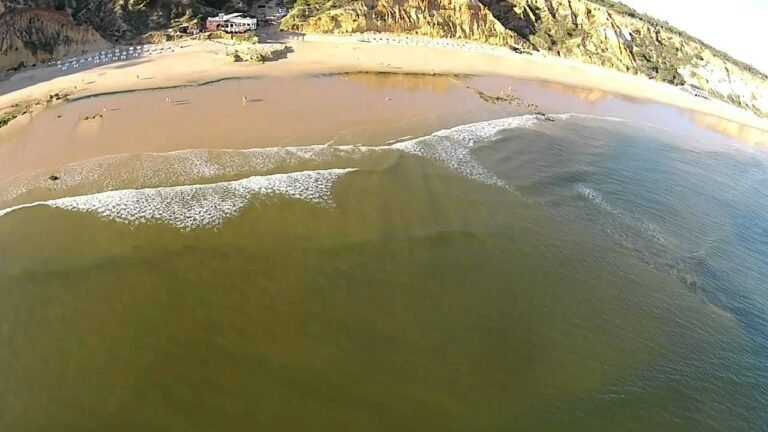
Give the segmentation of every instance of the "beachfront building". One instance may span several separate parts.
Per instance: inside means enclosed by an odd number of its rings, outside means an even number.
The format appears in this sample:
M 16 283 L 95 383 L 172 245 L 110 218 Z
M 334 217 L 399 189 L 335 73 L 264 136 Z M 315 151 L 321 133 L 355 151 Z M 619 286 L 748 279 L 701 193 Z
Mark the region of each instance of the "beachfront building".
M 250 31 L 255 30 L 258 25 L 258 21 L 257 18 L 237 17 L 229 20 L 223 28 L 220 28 L 224 31 L 228 33 L 242 33 Z
M 206 21 L 206 25 L 205 27 L 207 31 L 223 31 L 229 33 L 242 33 L 254 30 L 258 27 L 258 19 L 253 17 L 246 16 L 242 13 L 227 14 L 229 15 L 221 14 L 215 17 L 209 17 Z

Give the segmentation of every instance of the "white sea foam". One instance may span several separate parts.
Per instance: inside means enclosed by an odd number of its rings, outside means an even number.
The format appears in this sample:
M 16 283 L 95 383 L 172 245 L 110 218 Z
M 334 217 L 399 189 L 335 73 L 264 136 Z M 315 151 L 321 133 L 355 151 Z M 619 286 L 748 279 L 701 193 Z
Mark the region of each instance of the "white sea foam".
M 318 146 L 261 148 L 246 150 L 185 150 L 167 153 L 145 153 L 108 156 L 67 165 L 56 172 L 60 179 L 55 182 L 49 181 L 49 171 L 40 171 L 20 176 L 9 181 L 0 192 L 0 202 L 10 201 L 35 188 L 64 191 L 72 189 L 81 194 L 128 188 L 145 188 L 196 183 L 212 178 L 263 173 L 285 166 L 289 166 L 311 161 L 318 162 L 329 161 L 336 157 L 358 157 L 372 148 L 360 148 L 351 146 L 339 147 L 316 145 Z
M 436 132 L 432 135 L 403 142 L 392 145 L 393 148 L 432 159 L 445 165 L 464 176 L 489 184 L 505 187 L 509 187 L 504 181 L 481 165 L 471 154 L 471 149 L 476 143 L 488 140 L 503 130 L 524 127 L 530 127 L 540 121 L 540 117 L 533 115 L 506 118 L 464 125 Z
M 606 200 L 601 193 L 584 184 L 577 184 L 574 188 L 577 193 L 595 205 L 599 208 L 612 214 L 623 224 L 630 226 L 638 230 L 651 239 L 662 245 L 666 244 L 666 238 L 663 234 L 661 229 L 656 225 L 644 219 L 632 215 L 624 211 L 611 206 Z
M 319 203 L 328 202 L 332 181 L 349 169 L 335 169 L 249 177 L 241 180 L 208 184 L 198 184 L 206 179 L 268 172 L 277 169 L 289 169 L 299 164 L 328 164 L 343 158 L 358 158 L 371 152 L 399 151 L 428 158 L 474 180 L 511 189 L 506 183 L 481 165 L 471 153 L 472 147 L 506 129 L 531 126 L 541 120 L 538 116 L 526 115 L 464 125 L 436 132 L 431 135 L 381 146 L 343 146 L 321 145 L 298 147 L 257 148 L 248 150 L 185 150 L 167 153 L 147 153 L 110 156 L 68 165 L 56 174 L 61 178 L 53 183 L 48 178 L 48 173 L 42 171 L 22 176 L 11 181 L 0 194 L 0 202 L 12 200 L 33 189 L 41 189 L 61 195 L 69 191 L 76 191 L 77 196 L 23 204 L 0 210 L 0 216 L 21 209 L 40 205 L 96 213 L 102 217 L 127 223 L 159 221 L 185 229 L 216 225 L 236 214 L 257 195 L 281 194 Z
M 260 174 L 279 169 L 288 169 L 299 164 L 320 164 L 344 158 L 359 158 L 372 152 L 397 150 L 426 157 L 449 167 L 462 175 L 490 184 L 505 186 L 503 181 L 487 170 L 470 154 L 471 147 L 505 129 L 531 126 L 540 120 L 538 116 L 526 115 L 464 125 L 440 131 L 421 138 L 404 137 L 392 145 L 378 146 L 344 146 L 322 145 L 295 147 L 256 148 L 248 150 L 184 150 L 166 153 L 144 153 L 107 156 L 67 165 L 56 171 L 59 181 L 51 182 L 48 178 L 51 172 L 41 171 L 22 175 L 5 183 L 0 190 L 0 202 L 11 201 L 34 189 L 41 189 L 61 195 L 70 190 L 78 194 L 88 194 L 130 188 L 139 189 L 172 185 L 192 184 L 219 177 Z
M 410 135 L 409 136 L 405 136 L 400 138 L 394 139 L 386 142 L 387 145 L 390 145 L 395 143 L 404 141 L 409 140 L 414 138 L 414 136 Z
M 140 189 L 117 190 L 88 195 L 64 198 L 21 205 L 0 210 L 0 217 L 21 209 L 37 206 L 45 206 L 75 211 L 94 213 L 106 219 L 132 224 L 151 222 L 162 222 L 186 230 L 198 228 L 219 226 L 224 221 L 236 215 L 248 204 L 279 195 L 303 200 L 322 206 L 332 205 L 332 187 L 338 178 L 355 169 L 330 169 L 251 177 L 235 181 L 200 185 L 193 185 Z
M 614 214 L 618 212 L 611 206 L 607 203 L 604 197 L 600 193 L 586 185 L 582 183 L 575 185 L 575 189 L 577 193 L 591 202 L 604 210 L 608 211 Z

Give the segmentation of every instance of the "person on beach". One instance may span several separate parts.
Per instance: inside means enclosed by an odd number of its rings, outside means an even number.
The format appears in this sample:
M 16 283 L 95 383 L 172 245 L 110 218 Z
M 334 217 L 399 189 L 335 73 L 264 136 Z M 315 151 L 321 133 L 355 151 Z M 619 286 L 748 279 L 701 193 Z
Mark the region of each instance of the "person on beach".
M 244 106 L 247 102 L 247 97 L 248 96 L 244 95 L 242 97 L 242 103 Z
M 171 99 L 168 95 L 166 98 L 166 103 L 169 104 L 171 103 Z

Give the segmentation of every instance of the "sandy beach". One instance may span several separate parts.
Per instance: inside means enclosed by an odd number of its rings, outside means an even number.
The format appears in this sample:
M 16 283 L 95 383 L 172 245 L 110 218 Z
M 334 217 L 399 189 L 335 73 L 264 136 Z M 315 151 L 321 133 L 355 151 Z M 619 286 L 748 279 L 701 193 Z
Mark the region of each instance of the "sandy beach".
M 285 42 L 291 51 L 285 59 L 265 64 L 234 63 L 226 54 L 228 47 L 220 42 L 206 41 L 185 41 L 175 52 L 152 57 L 144 57 L 67 74 L 53 67 L 31 70 L 16 75 L 0 83 L 0 112 L 16 104 L 23 105 L 58 92 L 64 92 L 75 98 L 132 90 L 191 85 L 223 79 L 241 77 L 291 76 L 343 72 L 405 72 L 435 74 L 463 74 L 503 76 L 556 83 L 655 101 L 715 116 L 755 128 L 768 130 L 768 121 L 748 112 L 718 101 L 705 101 L 685 93 L 674 87 L 639 77 L 558 58 L 515 54 L 503 49 L 446 41 L 410 38 L 406 39 L 383 35 L 359 37 L 345 36 L 307 35 L 296 41 L 283 34 L 275 34 L 280 42 Z
M 50 168 L 102 156 L 133 153 L 161 153 L 191 149 L 234 149 L 318 145 L 379 145 L 407 136 L 418 136 L 464 123 L 525 113 L 521 107 L 510 104 L 495 106 L 484 101 L 466 86 L 500 87 L 509 81 L 459 78 L 448 76 L 420 76 L 397 74 L 348 74 L 342 75 L 276 77 L 270 76 L 255 79 L 230 79 L 202 86 L 185 87 L 117 93 L 81 99 L 48 107 L 5 131 L 0 149 L 0 182 L 18 174 L 32 170 Z M 82 120 L 89 116 L 98 116 L 92 120 Z
M 717 117 L 664 104 L 602 91 L 546 82 L 500 76 L 409 74 L 398 71 L 332 74 L 308 74 L 222 79 L 204 85 L 182 86 L 101 93 L 98 97 L 81 95 L 66 103 L 57 103 L 22 117 L 0 131 L 0 188 L 14 176 L 44 169 L 45 175 L 60 175 L 62 166 L 101 157 L 141 153 L 164 153 L 195 149 L 248 149 L 272 147 L 367 145 L 379 146 L 407 137 L 425 136 L 437 131 L 479 121 L 537 114 L 573 114 L 624 119 L 665 129 L 687 136 L 690 141 L 742 146 L 759 137 L 759 130 Z
M 264 64 L 234 63 L 230 55 L 234 45 L 219 41 L 187 41 L 175 44 L 172 52 L 82 69 L 72 74 L 53 67 L 28 70 L 0 83 L 0 113 L 22 109 L 28 111 L 0 130 L 0 183 L 27 171 L 50 170 L 52 174 L 62 165 L 115 154 L 167 152 L 189 149 L 249 148 L 333 144 L 381 144 L 406 136 L 419 136 L 470 122 L 540 112 L 551 114 L 573 113 L 625 119 L 653 125 L 698 137 L 725 138 L 747 145 L 768 145 L 768 121 L 724 103 L 699 99 L 670 86 L 592 66 L 552 58 L 514 54 L 500 48 L 429 39 L 401 38 L 383 35 L 355 37 L 307 35 L 299 39 L 277 34 L 290 50 L 286 58 Z M 492 104 L 478 96 L 478 91 L 488 95 L 519 98 L 518 103 Z M 56 94 L 67 97 L 67 104 L 50 98 Z
M 265 64 L 233 63 L 219 42 L 193 42 L 166 53 L 66 73 L 55 68 L 29 70 L 0 83 L 0 107 L 22 109 L 44 100 L 0 130 L 0 380 L 0 431 L 334 431 L 534 431 L 761 430 L 768 398 L 767 317 L 768 147 L 759 147 L 764 122 L 734 108 L 694 98 L 672 87 L 588 66 L 474 46 L 421 46 L 417 40 L 378 40 L 332 37 L 290 40 L 288 58 Z M 68 99 L 47 102 L 56 92 Z

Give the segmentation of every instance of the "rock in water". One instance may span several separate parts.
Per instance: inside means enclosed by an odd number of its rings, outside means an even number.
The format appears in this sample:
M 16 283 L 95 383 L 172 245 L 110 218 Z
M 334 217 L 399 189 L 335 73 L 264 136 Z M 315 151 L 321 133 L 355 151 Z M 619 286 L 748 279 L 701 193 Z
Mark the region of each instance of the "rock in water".
M 536 111 L 535 113 L 534 111 L 534 115 L 541 118 L 546 121 L 552 122 L 556 121 L 554 119 L 549 116 L 545 113 L 540 111 Z

